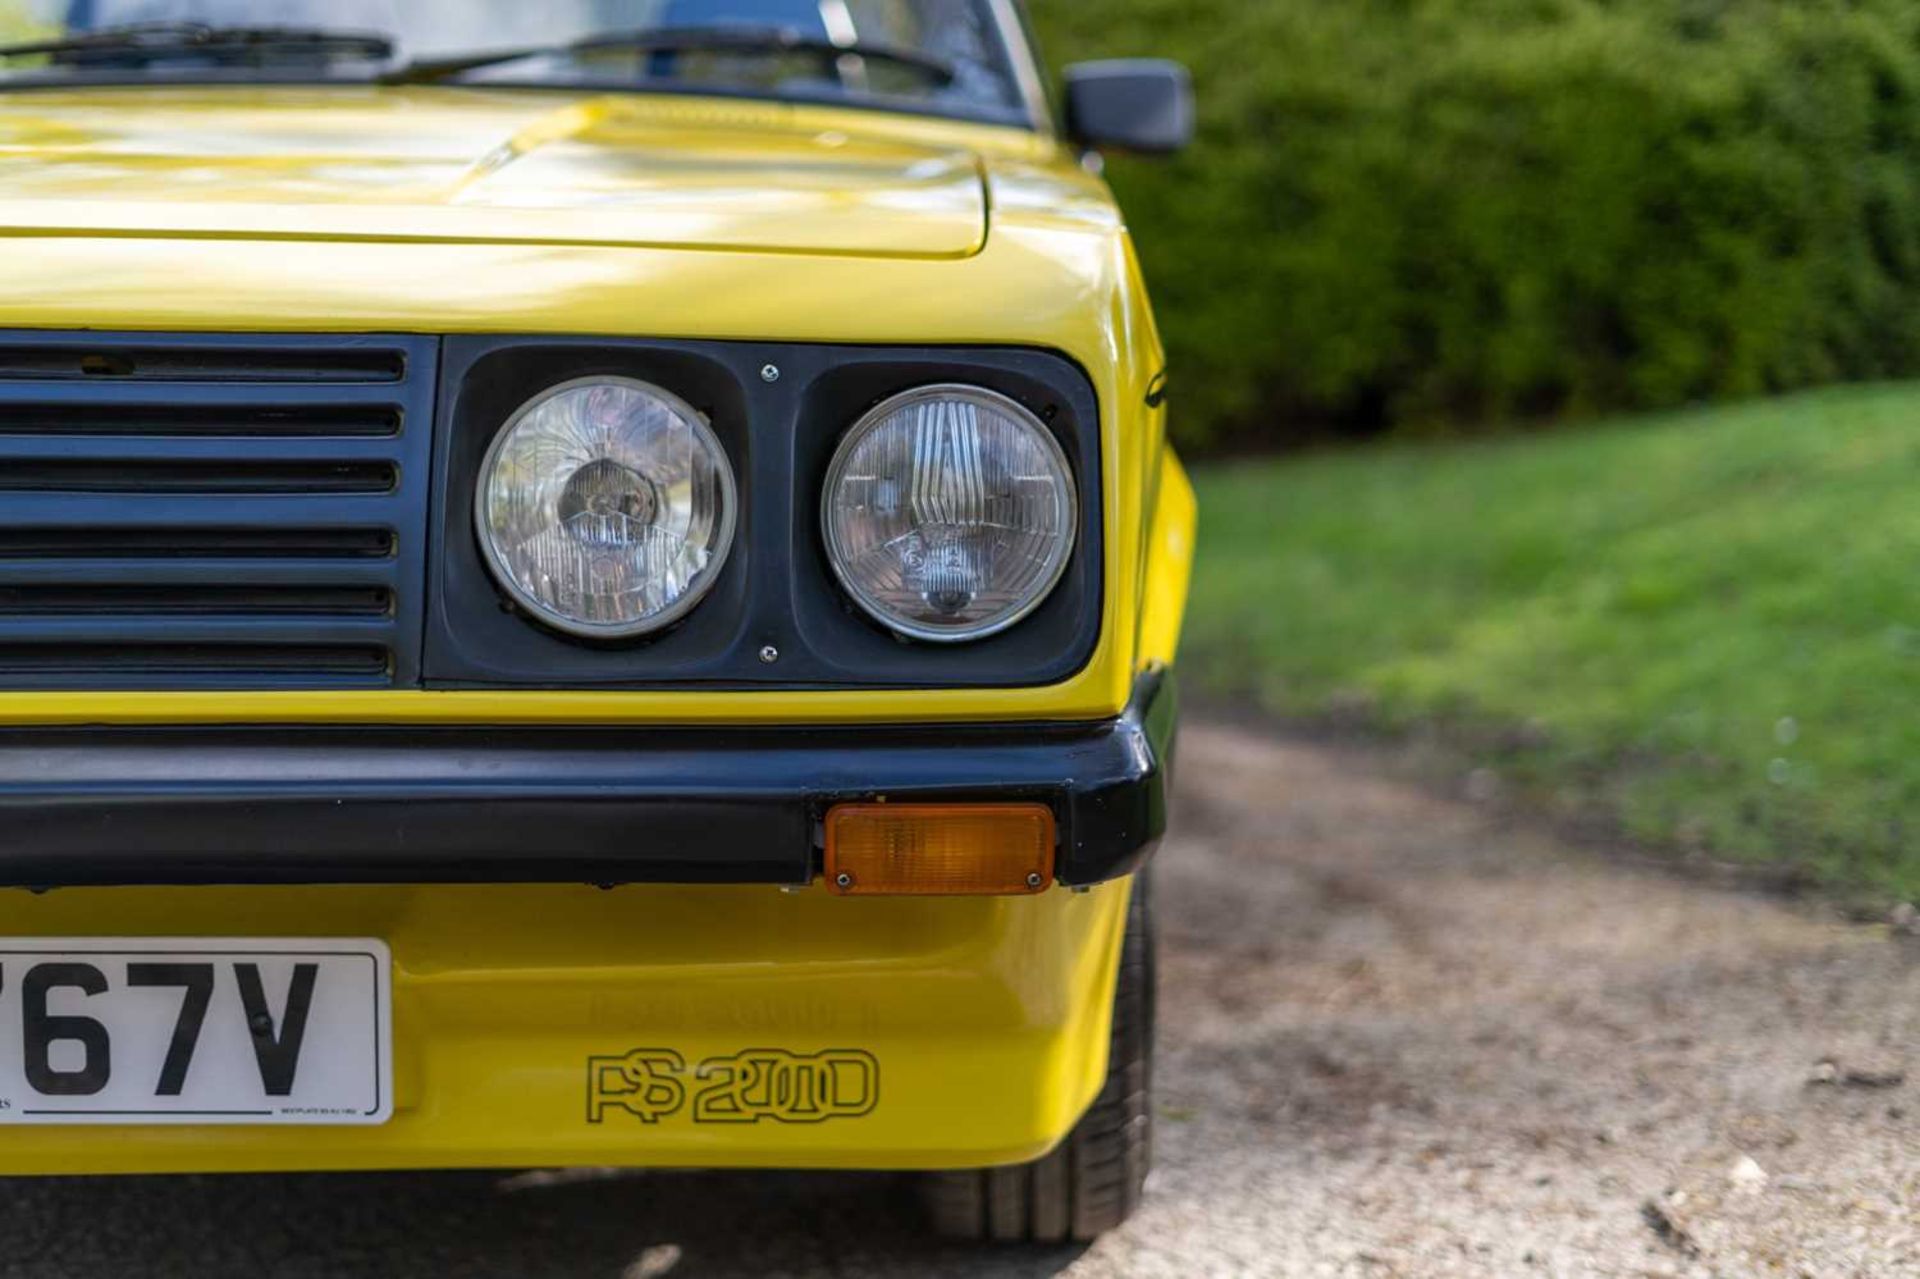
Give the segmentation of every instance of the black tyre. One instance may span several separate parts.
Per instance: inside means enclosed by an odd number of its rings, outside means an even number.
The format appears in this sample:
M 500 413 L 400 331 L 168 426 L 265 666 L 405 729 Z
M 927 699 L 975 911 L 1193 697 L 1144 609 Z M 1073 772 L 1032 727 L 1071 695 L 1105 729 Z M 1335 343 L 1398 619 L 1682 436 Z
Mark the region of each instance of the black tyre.
M 1118 976 L 1107 1078 L 1088 1112 L 1055 1151 L 1032 1163 L 1001 1168 L 926 1174 L 924 1190 L 933 1226 L 943 1236 L 971 1240 L 1050 1243 L 1091 1240 L 1123 1223 L 1137 1207 L 1151 1160 L 1151 1084 L 1155 1007 L 1155 939 L 1148 878 L 1143 874 L 1134 883 Z

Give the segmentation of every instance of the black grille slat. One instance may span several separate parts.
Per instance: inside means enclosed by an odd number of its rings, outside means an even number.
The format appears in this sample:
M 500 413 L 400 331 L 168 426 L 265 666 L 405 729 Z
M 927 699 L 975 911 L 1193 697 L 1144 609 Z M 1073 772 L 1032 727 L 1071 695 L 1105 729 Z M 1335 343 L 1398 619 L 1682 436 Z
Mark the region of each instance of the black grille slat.
M 319 405 L 126 404 L 119 405 L 30 402 L 0 407 L 0 436 L 68 435 L 150 437 L 206 436 L 225 437 L 268 436 L 282 438 L 315 437 L 384 437 L 397 435 L 401 425 L 401 411 L 395 406 Z
M 134 381 L 193 381 L 274 383 L 399 383 L 405 380 L 409 365 L 404 351 L 377 348 L 296 350 L 267 347 L 182 346 L 110 343 L 95 344 L 0 345 L 0 379 Z
M 356 494 L 388 492 L 396 486 L 397 468 L 386 462 L 227 461 L 207 459 L 42 458 L 9 459 L 0 469 L 0 492 L 217 494 Z
M 387 559 L 395 553 L 396 537 L 389 529 L 364 529 L 117 527 L 86 526 L 34 528 L 0 527 L 0 559 L 106 559 L 143 561 L 182 558 L 217 559 Z
M 0 640 L 0 674 L 47 676 L 115 676 L 161 674 L 214 674 L 227 675 L 309 673 L 370 677 L 383 675 L 390 667 L 388 649 L 379 645 L 136 643 L 107 642 L 46 644 L 20 643 Z
M 376 688 L 418 681 L 430 440 L 439 343 L 427 339 L 0 333 L 0 688 Z
M 138 616 L 224 615 L 235 616 L 385 616 L 392 610 L 392 594 L 384 587 L 330 586 L 257 586 L 184 583 L 176 585 L 74 584 L 0 585 L 0 615 L 73 616 L 127 615 Z

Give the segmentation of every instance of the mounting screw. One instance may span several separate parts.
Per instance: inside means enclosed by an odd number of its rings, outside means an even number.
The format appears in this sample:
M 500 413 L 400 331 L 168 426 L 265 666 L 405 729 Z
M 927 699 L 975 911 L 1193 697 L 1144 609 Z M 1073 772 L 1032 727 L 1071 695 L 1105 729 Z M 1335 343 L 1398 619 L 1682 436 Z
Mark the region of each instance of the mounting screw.
M 760 375 L 763 381 L 770 384 L 778 381 L 782 372 L 776 364 L 768 363 L 761 368 Z
M 1041 888 L 1045 882 L 1043 876 L 1037 872 L 1032 872 L 1027 876 L 1026 881 L 1028 887 L 1035 889 Z
M 836 886 L 844 890 L 850 888 L 853 884 L 853 878 L 851 874 L 843 871 L 837 874 L 835 878 L 835 882 Z
M 759 651 L 759 660 L 764 664 L 774 664 L 780 659 L 780 651 L 773 645 L 769 644 L 762 647 Z

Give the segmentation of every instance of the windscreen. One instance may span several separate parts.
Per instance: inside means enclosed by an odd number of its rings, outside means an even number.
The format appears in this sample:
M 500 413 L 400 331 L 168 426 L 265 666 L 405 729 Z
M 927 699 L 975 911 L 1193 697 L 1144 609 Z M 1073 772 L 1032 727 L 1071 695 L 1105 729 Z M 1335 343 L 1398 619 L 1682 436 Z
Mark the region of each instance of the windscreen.
M 146 27 L 139 49 L 55 53 L 0 62 L 0 73 L 41 79 L 62 74 L 191 78 L 198 69 L 228 80 L 254 72 L 283 80 L 304 70 L 319 79 L 363 77 L 425 62 L 476 60 L 476 65 L 437 74 L 444 83 L 574 85 L 596 87 L 743 90 L 759 95 L 855 100 L 863 104 L 991 116 L 1019 116 L 1024 104 L 997 6 L 985 0 L 92 0 L 0 0 L 0 37 L 7 39 L 100 35 Z M 383 36 L 392 42 L 391 56 L 375 59 L 363 48 L 257 41 L 168 49 L 160 37 L 178 24 Z

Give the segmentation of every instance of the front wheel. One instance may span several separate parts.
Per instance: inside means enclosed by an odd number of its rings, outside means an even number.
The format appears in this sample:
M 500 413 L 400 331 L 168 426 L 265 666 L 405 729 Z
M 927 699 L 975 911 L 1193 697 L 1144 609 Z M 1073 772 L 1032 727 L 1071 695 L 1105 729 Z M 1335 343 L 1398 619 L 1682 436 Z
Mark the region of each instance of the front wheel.
M 1034 1162 L 1002 1168 L 926 1174 L 924 1191 L 933 1224 L 940 1234 L 957 1239 L 1039 1243 L 1088 1242 L 1123 1223 L 1138 1206 L 1151 1160 L 1151 1075 L 1155 1013 L 1155 938 L 1148 879 L 1143 873 L 1134 881 L 1116 988 L 1108 1069 L 1104 1086 L 1085 1115 L 1056 1150 Z

